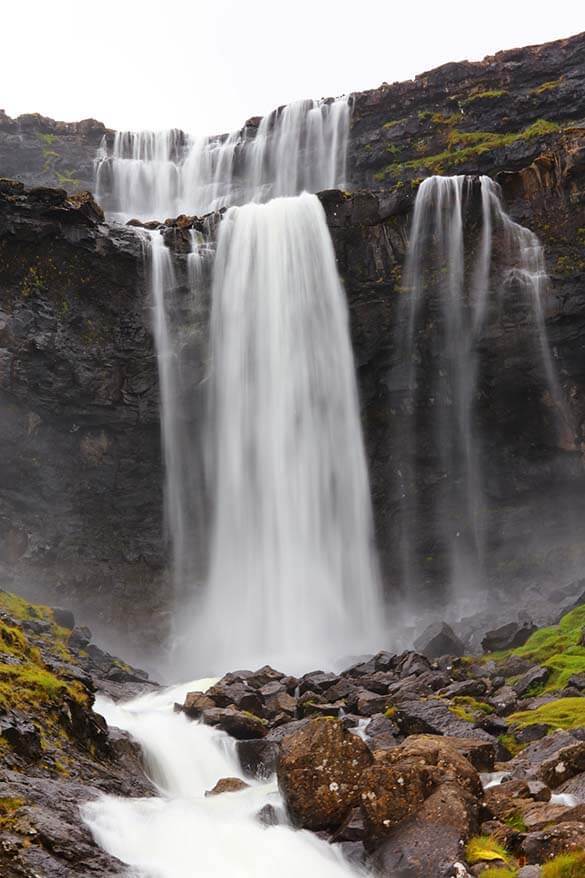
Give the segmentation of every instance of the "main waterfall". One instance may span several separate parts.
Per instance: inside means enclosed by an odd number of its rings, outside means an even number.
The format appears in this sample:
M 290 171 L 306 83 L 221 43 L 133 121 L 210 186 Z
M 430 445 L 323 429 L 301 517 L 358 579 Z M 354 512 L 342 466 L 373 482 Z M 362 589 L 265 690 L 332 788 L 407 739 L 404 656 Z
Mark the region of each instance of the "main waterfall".
M 334 253 L 321 204 L 315 195 L 229 209 L 220 226 L 212 297 L 211 434 L 213 520 L 210 573 L 204 597 L 196 612 L 196 640 L 203 656 L 213 654 L 220 667 L 280 656 L 284 660 L 308 663 L 363 650 L 381 636 L 379 600 L 368 483 L 345 298 L 336 269 Z

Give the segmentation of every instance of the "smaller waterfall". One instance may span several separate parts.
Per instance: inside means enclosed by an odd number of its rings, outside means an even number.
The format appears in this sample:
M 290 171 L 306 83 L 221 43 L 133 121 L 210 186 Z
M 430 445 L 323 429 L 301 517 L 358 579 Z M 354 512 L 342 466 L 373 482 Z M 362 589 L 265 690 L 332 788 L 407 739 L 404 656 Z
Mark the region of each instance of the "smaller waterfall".
M 110 149 L 104 139 L 96 160 L 96 190 L 98 199 L 110 214 L 123 219 L 134 217 L 144 220 L 174 216 L 184 213 L 201 215 L 226 206 L 243 204 L 253 200 L 265 201 L 277 196 L 293 196 L 305 191 L 315 192 L 344 185 L 350 114 L 350 106 L 347 97 L 332 101 L 298 101 L 272 112 L 261 120 L 257 129 L 252 125 L 224 137 L 193 137 L 180 131 L 118 131 Z
M 537 340 L 535 354 L 542 361 L 544 382 L 555 404 L 563 412 L 562 395 L 546 337 L 543 311 L 547 280 L 542 247 L 534 233 L 511 220 L 502 206 L 499 188 L 490 178 L 434 177 L 424 180 L 417 192 L 404 278 L 408 313 L 400 324 L 408 326 L 406 340 L 398 340 L 408 372 L 405 423 L 396 457 L 403 490 L 401 519 L 403 575 L 410 587 L 423 576 L 414 548 L 414 535 L 424 533 L 429 561 L 435 554 L 445 557 L 446 578 L 455 594 L 482 582 L 486 535 L 486 506 L 482 442 L 476 412 L 484 336 L 507 294 L 525 296 Z M 434 461 L 434 475 L 429 475 L 430 460 Z
M 220 668 L 258 661 L 293 661 L 297 667 L 375 647 L 383 635 L 376 566 L 373 553 L 370 500 L 345 299 L 337 273 L 333 248 L 321 205 L 316 196 L 308 195 L 229 209 L 220 226 L 214 277 L 211 321 L 212 353 L 210 432 L 211 490 L 214 500 L 210 571 L 203 601 L 196 606 L 193 620 L 185 619 L 191 652 Z
M 181 266 L 159 232 L 140 232 L 146 236 L 153 310 L 153 324 L 158 365 L 163 457 L 165 472 L 165 526 L 172 552 L 172 567 L 177 601 L 183 598 L 186 590 L 192 591 L 193 583 L 203 564 L 200 536 L 204 500 L 203 456 L 197 406 L 198 384 L 203 378 L 203 367 L 192 360 L 195 326 L 200 297 L 206 282 L 206 273 L 212 254 L 197 232 L 192 233 L 193 249 L 186 259 L 186 276 L 180 277 Z

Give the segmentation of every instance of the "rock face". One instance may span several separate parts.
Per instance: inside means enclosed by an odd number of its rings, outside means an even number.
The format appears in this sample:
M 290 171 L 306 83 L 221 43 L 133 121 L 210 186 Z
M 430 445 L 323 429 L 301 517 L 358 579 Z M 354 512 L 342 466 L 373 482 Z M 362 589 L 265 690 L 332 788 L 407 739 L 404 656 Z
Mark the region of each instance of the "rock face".
M 93 625 L 133 632 L 133 608 L 143 606 L 145 621 L 164 604 L 161 475 L 157 379 L 140 241 L 132 232 L 103 226 L 100 208 L 89 197 L 68 199 L 64 190 L 33 189 L 25 193 L 20 184 L 0 183 L 0 443 L 3 452 L 0 468 L 0 565 L 5 583 L 11 580 L 33 596 L 35 589 L 57 602 L 85 607 Z
M 26 114 L 13 119 L 0 109 L 0 176 L 14 178 L 28 186 L 60 187 L 72 192 L 93 188 L 94 161 L 100 141 L 109 132 L 103 124 L 90 118 L 76 123 L 59 122 L 37 114 Z

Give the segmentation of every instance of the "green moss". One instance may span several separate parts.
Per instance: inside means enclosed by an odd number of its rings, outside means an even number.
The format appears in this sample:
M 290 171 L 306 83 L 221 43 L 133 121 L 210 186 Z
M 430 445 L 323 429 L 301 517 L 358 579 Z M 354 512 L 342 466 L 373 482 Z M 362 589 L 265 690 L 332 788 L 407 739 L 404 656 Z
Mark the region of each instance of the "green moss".
M 397 711 L 396 707 L 392 706 L 388 706 L 384 712 L 384 716 L 390 719 L 394 718 L 396 715 Z
M 529 93 L 538 95 L 558 88 L 564 79 L 561 78 L 559 79 L 545 82 L 533 89 Z
M 493 100 L 498 99 L 508 94 L 507 90 L 500 89 L 500 90 L 493 89 L 480 92 L 471 95 L 462 102 L 463 106 L 468 106 L 479 100 Z
M 452 699 L 449 709 L 453 714 L 466 721 L 471 722 L 475 722 L 483 716 L 488 715 L 494 712 L 494 708 L 489 705 L 470 696 L 457 696 Z
M 395 120 L 390 120 L 385 123 L 384 123 L 382 127 L 387 130 L 394 128 L 396 126 L 406 120 L 403 118 Z
M 471 865 L 481 862 L 500 861 L 504 863 L 508 866 L 514 866 L 515 864 L 513 857 L 496 839 L 491 836 L 477 836 L 470 839 L 466 848 L 466 860 Z
M 561 854 L 543 865 L 541 874 L 541 878 L 585 878 L 585 851 L 581 851 L 570 853 Z
M 551 730 L 560 729 L 568 730 L 585 726 L 585 698 L 579 697 L 563 698 L 552 701 L 539 707 L 524 711 L 517 712 L 509 716 L 509 722 L 514 729 L 519 730 L 534 724 L 545 724 L 551 727 Z
M 438 125 L 453 126 L 457 124 L 461 119 L 461 114 L 459 113 L 445 114 L 438 112 L 432 115 L 431 119 L 434 125 Z
M 560 126 L 556 123 L 541 119 L 519 132 L 500 133 L 483 131 L 464 132 L 457 129 L 451 130 L 447 137 L 448 149 L 423 159 L 418 158 L 399 163 L 394 163 L 377 172 L 373 177 L 379 182 L 384 181 L 387 177 L 400 174 L 405 171 L 416 169 L 426 169 L 431 173 L 442 173 L 446 167 L 455 167 L 483 154 L 516 142 L 546 135 L 560 130 Z
M 509 752 L 512 757 L 515 756 L 523 750 L 526 745 L 521 744 L 511 732 L 498 736 L 499 743 Z
M 481 878 L 516 878 L 518 872 L 514 869 L 510 869 L 506 867 L 489 867 L 481 872 Z
M 38 133 L 38 137 L 44 144 L 50 145 L 54 143 L 57 139 L 57 135 L 50 133 Z

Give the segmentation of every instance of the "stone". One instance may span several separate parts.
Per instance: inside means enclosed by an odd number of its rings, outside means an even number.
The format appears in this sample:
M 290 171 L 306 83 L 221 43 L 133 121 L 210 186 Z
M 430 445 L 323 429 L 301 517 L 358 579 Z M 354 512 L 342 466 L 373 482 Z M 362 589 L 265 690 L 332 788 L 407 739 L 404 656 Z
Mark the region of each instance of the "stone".
M 214 709 L 217 704 L 205 693 L 196 691 L 187 693 L 184 703 L 180 707 L 181 711 L 187 716 L 192 719 L 196 719 L 200 718 L 204 711 Z
M 464 858 L 464 843 L 457 829 L 451 826 L 432 823 L 423 823 L 414 816 L 394 828 L 378 847 L 367 861 L 375 875 L 411 878 L 431 878 L 431 876 L 446 876 L 452 873 L 454 866 Z
M 332 843 L 364 841 L 366 835 L 366 831 L 363 812 L 361 808 L 355 807 L 349 812 L 340 826 L 333 834 L 331 838 Z
M 510 686 L 506 685 L 497 690 L 488 700 L 488 703 L 494 707 L 499 716 L 506 716 L 515 711 L 518 703 L 518 697 L 516 691 Z
M 528 864 L 538 864 L 563 853 L 569 853 L 585 848 L 585 822 L 570 822 L 568 823 L 560 823 L 553 827 L 536 832 L 530 832 L 523 837 L 520 846 L 520 851 L 527 860 Z
M 263 738 L 268 732 L 266 721 L 252 714 L 237 710 L 231 706 L 226 708 L 215 708 L 203 710 L 202 719 L 204 724 L 214 726 L 223 730 L 233 737 L 239 740 L 258 738 Z
M 416 735 L 408 738 L 398 748 L 390 750 L 382 755 L 381 761 L 388 764 L 397 764 L 404 760 L 415 760 L 418 765 L 425 765 L 429 768 L 434 784 L 454 783 L 463 788 L 479 799 L 482 794 L 482 785 L 477 771 L 466 756 L 458 749 L 461 743 L 460 739 L 428 735 Z
M 541 872 L 540 866 L 532 865 L 527 865 L 520 868 L 517 874 L 517 878 L 540 878 Z
M 367 741 L 372 751 L 390 749 L 397 746 L 400 738 L 400 731 L 398 726 L 392 719 L 387 717 L 383 714 L 378 714 L 373 716 L 364 728 L 364 732 Z
M 524 623 L 510 622 L 498 628 L 487 632 L 482 641 L 482 646 L 485 653 L 511 649 L 524 645 L 536 628 L 532 623 Z
M 578 774 L 566 781 L 556 788 L 556 792 L 562 794 L 567 794 L 572 796 L 581 804 L 585 803 L 585 772 Z
M 52 611 L 56 623 L 61 627 L 72 630 L 75 626 L 75 618 L 73 613 L 71 610 L 55 607 Z
M 281 823 L 277 812 L 273 805 L 269 804 L 265 804 L 257 813 L 256 818 L 260 823 L 267 827 L 275 826 Z
M 464 644 L 454 632 L 450 626 L 443 622 L 437 622 L 429 625 L 414 643 L 415 649 L 430 659 L 438 658 L 442 656 L 462 656 L 466 652 Z
M 279 744 L 266 738 L 249 740 L 239 740 L 236 745 L 236 750 L 242 769 L 246 775 L 265 781 L 275 773 L 279 749 Z
M 455 716 L 449 709 L 448 703 L 442 700 L 431 698 L 421 701 L 399 702 L 394 718 L 400 728 L 402 733 L 406 735 L 417 735 L 424 734 L 439 735 L 483 741 L 495 746 L 495 739 L 486 732 Z
M 487 692 L 487 686 L 484 680 L 480 679 L 471 679 L 450 684 L 447 688 L 443 689 L 441 693 L 444 697 L 449 698 L 465 696 L 476 697 L 481 697 Z
M 299 691 L 301 695 L 309 691 L 319 694 L 323 694 L 328 689 L 339 681 L 338 675 L 330 673 L 326 673 L 321 671 L 316 671 L 305 674 L 299 679 Z
M 524 744 L 533 742 L 544 738 L 550 730 L 550 726 L 536 722 L 535 724 L 529 725 L 519 730 L 514 730 L 514 735 L 519 742 Z
M 356 710 L 359 715 L 370 717 L 379 713 L 383 713 L 390 704 L 391 700 L 389 695 L 379 695 L 372 692 L 364 691 L 358 695 L 356 705 Z
M 290 814 L 294 822 L 301 827 L 316 830 L 338 828 L 350 810 L 360 803 L 360 781 L 362 773 L 372 762 L 372 756 L 367 746 L 361 739 L 345 730 L 339 721 L 332 719 L 313 719 L 300 729 L 282 740 L 277 769 L 278 782 Z
M 28 720 L 12 714 L 8 714 L 0 717 L 0 735 L 4 738 L 17 754 L 23 756 L 25 759 L 35 761 L 41 758 L 42 754 L 41 738 L 34 724 Z
M 519 698 L 526 697 L 529 690 L 536 686 L 546 683 L 549 677 L 551 672 L 549 668 L 541 667 L 535 667 L 522 676 L 513 686 L 513 688 Z
M 77 650 L 85 649 L 90 642 L 91 642 L 92 636 L 90 629 L 84 625 L 79 627 L 74 627 L 68 639 L 68 645 L 70 649 Z
M 205 792 L 205 797 L 209 797 L 232 792 L 238 792 L 244 789 L 249 788 L 249 784 L 239 778 L 233 777 L 228 777 L 219 779 L 212 789 Z
M 365 770 L 360 779 L 361 808 L 364 816 L 369 846 L 377 843 L 380 839 L 389 834 L 391 829 L 407 817 L 417 812 L 431 792 L 433 785 L 432 773 L 424 762 L 414 759 L 403 758 L 396 765 L 380 760 Z

